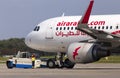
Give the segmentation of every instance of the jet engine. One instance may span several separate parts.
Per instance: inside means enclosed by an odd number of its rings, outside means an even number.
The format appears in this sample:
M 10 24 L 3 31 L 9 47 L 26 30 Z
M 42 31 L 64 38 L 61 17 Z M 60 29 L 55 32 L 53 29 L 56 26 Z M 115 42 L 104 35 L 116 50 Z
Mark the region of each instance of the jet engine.
M 67 53 L 69 60 L 75 63 L 89 63 L 94 62 L 99 60 L 100 58 L 105 57 L 110 55 L 110 52 L 100 47 L 101 46 L 94 43 L 72 43 L 68 48 L 68 52 Z

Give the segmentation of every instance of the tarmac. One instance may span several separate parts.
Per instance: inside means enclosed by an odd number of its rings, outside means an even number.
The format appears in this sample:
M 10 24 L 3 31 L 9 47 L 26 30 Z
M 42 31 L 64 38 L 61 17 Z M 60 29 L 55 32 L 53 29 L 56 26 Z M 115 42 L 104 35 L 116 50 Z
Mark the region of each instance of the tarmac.
M 31 69 L 25 69 L 21 68 L 23 69 L 18 68 L 8 69 L 7 68 L 5 64 L 0 64 L 0 78 L 120 78 L 120 64 L 102 63 L 103 64 L 99 63 L 93 63 L 91 64 L 76 64 L 74 68 L 72 69 L 65 69 L 67 68 L 60 69 L 56 68 L 56 69 L 43 68 Z

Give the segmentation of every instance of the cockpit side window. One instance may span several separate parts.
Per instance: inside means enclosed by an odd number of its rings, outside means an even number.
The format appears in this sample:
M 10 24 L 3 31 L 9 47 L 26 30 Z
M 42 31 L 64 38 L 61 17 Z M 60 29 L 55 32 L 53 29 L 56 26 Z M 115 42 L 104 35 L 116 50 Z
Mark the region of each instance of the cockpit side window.
M 39 31 L 40 27 L 41 26 L 36 26 L 34 29 L 34 31 Z
M 40 27 L 37 27 L 37 31 L 39 31 Z
M 35 32 L 37 28 L 37 25 L 34 29 Z

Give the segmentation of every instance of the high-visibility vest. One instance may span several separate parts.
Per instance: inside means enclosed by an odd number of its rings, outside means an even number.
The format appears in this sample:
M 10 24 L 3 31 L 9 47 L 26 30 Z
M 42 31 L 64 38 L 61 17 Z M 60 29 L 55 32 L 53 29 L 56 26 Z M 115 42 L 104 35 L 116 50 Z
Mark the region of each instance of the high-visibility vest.
M 35 57 L 32 57 L 32 61 L 35 61 Z

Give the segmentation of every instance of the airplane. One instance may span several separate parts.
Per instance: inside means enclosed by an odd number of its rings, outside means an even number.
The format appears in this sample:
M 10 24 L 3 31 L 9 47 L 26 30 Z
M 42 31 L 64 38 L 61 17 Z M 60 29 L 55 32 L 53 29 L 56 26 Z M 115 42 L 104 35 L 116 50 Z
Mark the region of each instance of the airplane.
M 29 33 L 25 39 L 25 44 L 29 47 L 38 50 L 48 52 L 53 52 L 57 53 L 57 57 L 59 61 L 58 65 L 56 62 L 56 59 L 48 59 L 47 64 L 48 67 L 51 68 L 62 67 L 73 68 L 76 63 L 80 63 L 85 64 L 95 62 L 99 60 L 104 57 L 110 56 L 110 55 L 119 53 L 120 49 L 120 22 L 119 20 L 120 16 L 119 14 L 103 15 L 91 15 L 92 7 L 93 9 L 94 0 L 90 0 L 90 2 L 87 9 L 83 15 L 84 16 L 66 16 L 62 15 L 61 17 L 57 17 L 48 19 L 40 23 L 35 27 L 33 31 Z M 67 57 L 64 61 L 64 56 L 65 58 L 67 55 Z

